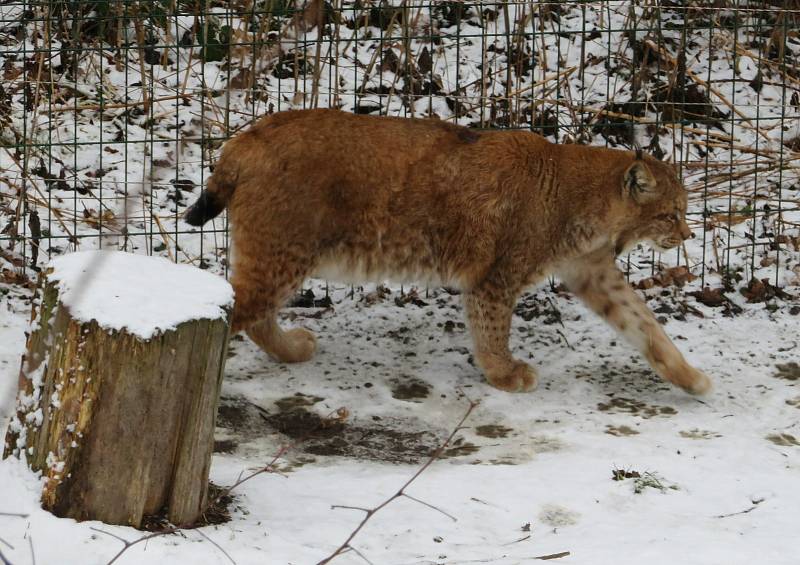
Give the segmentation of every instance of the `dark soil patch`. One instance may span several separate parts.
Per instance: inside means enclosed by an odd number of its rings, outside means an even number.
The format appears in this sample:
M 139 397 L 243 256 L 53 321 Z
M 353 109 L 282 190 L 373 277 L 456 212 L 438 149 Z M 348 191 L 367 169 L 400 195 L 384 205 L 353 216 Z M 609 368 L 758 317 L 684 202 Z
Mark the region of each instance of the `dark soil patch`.
M 541 320 L 545 325 L 559 324 L 563 325 L 561 312 L 557 307 L 554 301 L 548 297 L 545 299 L 540 299 L 534 294 L 524 294 L 519 301 L 514 310 L 514 314 L 529 322 L 535 318 Z
M 213 451 L 216 453 L 233 453 L 238 446 L 237 442 L 233 440 L 215 440 Z
M 338 420 L 330 421 L 303 408 L 299 408 L 262 417 L 265 423 L 274 430 L 300 442 L 298 450 L 309 454 L 321 456 L 336 456 L 397 463 L 417 463 L 430 456 L 437 446 L 438 440 L 435 434 L 425 431 L 402 431 L 382 425 L 370 426 L 357 425 Z
M 623 397 L 615 397 L 604 403 L 599 403 L 597 408 L 601 411 L 616 413 L 626 413 L 639 416 L 646 419 L 658 416 L 671 416 L 677 414 L 677 410 L 668 406 L 649 405 L 643 402 Z
M 633 470 L 617 469 L 612 469 L 612 480 L 617 481 L 621 481 L 626 479 L 635 478 L 640 478 L 641 474 L 637 471 Z
M 792 381 L 800 380 L 800 365 L 796 362 L 790 362 L 785 364 L 775 364 L 778 371 L 774 376 L 780 378 Z
M 306 290 L 296 294 L 287 307 L 296 308 L 330 308 L 333 304 L 329 296 L 325 295 L 321 297 L 317 298 L 311 289 Z
M 303 408 L 294 408 L 275 414 L 261 413 L 262 419 L 267 422 L 277 431 L 295 440 L 309 441 L 313 439 L 330 439 L 340 435 L 346 426 L 342 420 L 329 420 Z
M 464 456 L 473 454 L 479 451 L 479 447 L 469 442 L 464 441 L 462 438 L 458 438 L 452 442 L 448 448 L 442 453 L 442 458 L 450 458 Z
M 722 437 L 722 435 L 714 431 L 697 429 L 679 431 L 679 435 L 684 438 L 688 439 L 699 440 L 707 440 Z
M 293 396 L 287 397 L 277 400 L 274 404 L 282 411 L 287 411 L 295 408 L 311 406 L 325 399 L 321 398 L 322 397 L 304 395 L 300 393 L 297 393 Z
M 227 493 L 227 488 L 223 488 L 209 482 L 208 493 L 209 504 L 200 521 L 196 526 L 214 525 L 228 522 L 231 520 L 230 507 L 235 500 L 233 495 Z
M 249 416 L 248 406 L 252 406 L 243 399 L 235 399 L 222 397 L 217 412 L 217 426 L 233 430 L 241 430 L 247 427 Z
M 641 433 L 627 426 L 607 426 L 605 432 L 607 434 L 612 435 L 618 437 L 625 437 L 630 436 L 637 435 Z
M 227 489 L 208 482 L 208 506 L 196 523 L 189 526 L 182 526 L 183 529 L 195 528 L 226 523 L 231 520 L 230 507 L 235 500 L 233 495 L 226 493 Z M 167 518 L 167 508 L 165 507 L 156 514 L 144 516 L 140 529 L 151 532 L 164 532 L 174 527 Z
M 417 379 L 402 380 L 394 380 L 392 386 L 392 397 L 399 400 L 412 401 L 418 401 L 427 398 L 430 394 L 432 389 L 431 385 L 423 381 Z
M 786 447 L 800 447 L 800 441 L 791 434 L 783 433 L 778 434 L 771 434 L 765 437 L 766 439 L 776 445 Z
M 408 422 L 392 419 L 376 419 L 370 423 L 352 422 L 335 416 L 325 417 L 309 410 L 308 406 L 320 401 L 317 397 L 297 395 L 275 402 L 276 410 L 271 411 L 253 404 L 242 398 L 223 398 L 218 412 L 218 426 L 226 429 L 237 443 L 268 437 L 278 432 L 297 445 L 290 454 L 295 458 L 309 455 L 320 456 L 335 456 L 396 463 L 420 463 L 429 457 L 440 444 L 442 433 L 409 430 Z M 471 452 L 469 447 L 455 443 L 451 452 L 444 454 L 451 457 Z
M 480 436 L 488 438 L 504 438 L 514 431 L 513 429 L 497 424 L 493 424 L 489 425 L 483 425 L 475 427 L 475 433 Z

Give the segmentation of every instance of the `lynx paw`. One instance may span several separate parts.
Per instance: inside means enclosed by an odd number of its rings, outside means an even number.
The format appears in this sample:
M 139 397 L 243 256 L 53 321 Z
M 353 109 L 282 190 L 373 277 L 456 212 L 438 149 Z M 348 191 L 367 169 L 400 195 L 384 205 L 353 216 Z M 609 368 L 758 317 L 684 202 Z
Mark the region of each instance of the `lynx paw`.
M 314 334 L 304 328 L 294 328 L 286 332 L 284 337 L 285 343 L 279 359 L 281 362 L 294 363 L 308 361 L 313 355 L 316 349 L 316 339 Z
M 520 362 L 515 362 L 509 371 L 504 374 L 491 376 L 487 375 L 489 383 L 496 388 L 509 392 L 528 392 L 534 390 L 538 383 L 538 378 L 534 369 L 526 363 Z
M 709 377 L 703 372 L 688 365 L 687 365 L 676 371 L 666 372 L 666 380 L 680 387 L 689 393 L 695 395 L 702 395 L 708 393 L 712 388 L 712 383 Z
M 709 377 L 703 372 L 689 366 L 688 377 L 683 380 L 688 384 L 682 387 L 688 392 L 694 395 L 702 395 L 711 391 L 712 387 L 712 383 Z

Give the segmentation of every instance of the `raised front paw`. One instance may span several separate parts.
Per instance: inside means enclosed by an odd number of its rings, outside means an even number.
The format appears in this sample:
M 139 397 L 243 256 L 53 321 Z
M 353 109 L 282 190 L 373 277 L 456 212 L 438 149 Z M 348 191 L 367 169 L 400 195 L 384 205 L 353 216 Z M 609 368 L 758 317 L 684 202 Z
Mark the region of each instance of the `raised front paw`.
M 699 370 L 690 367 L 692 375 L 690 384 L 685 389 L 692 394 L 701 395 L 709 393 L 713 387 L 711 379 L 706 374 Z
M 523 362 L 515 361 L 509 369 L 497 371 L 497 368 L 487 368 L 486 375 L 490 384 L 496 388 L 509 392 L 528 392 L 534 390 L 538 383 L 538 377 L 535 370 L 529 365 Z
M 671 372 L 666 376 L 667 380 L 675 384 L 693 395 L 702 395 L 711 391 L 712 387 L 712 383 L 709 377 L 701 371 L 687 364 L 679 369 Z

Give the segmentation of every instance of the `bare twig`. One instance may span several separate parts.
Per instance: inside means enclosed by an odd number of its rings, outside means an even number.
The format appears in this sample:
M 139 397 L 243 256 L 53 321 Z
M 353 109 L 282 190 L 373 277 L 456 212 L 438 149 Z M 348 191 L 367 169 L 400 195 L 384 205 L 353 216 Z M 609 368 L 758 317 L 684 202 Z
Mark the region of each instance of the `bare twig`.
M 503 544 L 504 547 L 516 544 L 526 540 L 531 539 L 532 536 L 530 534 L 510 542 Z
M 21 513 L 11 513 L 1 512 L 0 516 L 27 518 L 30 515 Z M 7 558 L 3 554 L 0 550 L 0 562 L 4 565 L 11 565 Z M 14 550 L 15 548 L 7 541 L 0 536 L 0 544 L 6 545 L 9 549 Z M 33 554 L 33 547 L 29 537 L 30 548 L 31 546 L 32 561 L 33 565 L 35 565 L 35 558 Z
M 350 547 L 345 551 L 351 551 L 358 555 L 360 557 L 369 565 L 374 565 L 374 563 L 367 558 L 364 554 L 355 548 L 351 547 Z
M 744 510 L 736 512 L 725 514 L 715 516 L 715 518 L 720 518 L 718 519 L 726 518 L 738 515 L 742 515 L 751 512 L 757 508 L 759 504 L 765 500 L 762 498 L 760 499 L 752 500 L 753 505 L 750 507 Z
M 344 553 L 351 550 L 363 557 L 352 545 L 352 541 L 374 515 L 398 498 L 406 497 L 418 502 L 422 502 L 407 495 L 404 491 L 438 459 L 462 427 L 478 404 L 478 401 L 470 401 L 468 409 L 446 439 L 412 477 L 407 480 L 397 492 L 378 505 L 370 509 L 366 509 L 355 507 L 348 508 L 357 509 L 365 512 L 365 516 L 348 537 L 336 550 L 327 557 L 317 563 L 317 565 L 325 565 Z M 450 515 L 436 508 L 439 511 L 453 519 Z M 431 504 L 421 503 L 431 508 Z
M 31 565 L 36 565 L 36 560 L 34 548 L 32 539 L 32 535 L 29 534 L 27 540 L 28 538 L 30 552 L 31 556 Z
M 549 560 L 558 559 L 569 556 L 571 553 L 568 551 L 564 551 L 564 552 L 534 557 L 534 559 L 541 560 Z
M 125 546 L 105 565 L 111 565 L 117 561 L 129 548 L 142 542 L 150 540 L 150 539 L 177 532 L 181 529 L 173 526 L 161 531 L 143 536 L 131 542 L 120 536 L 104 530 L 92 527 L 90 529 L 113 537 L 123 542 Z
M 439 508 L 424 501 L 407 494 L 408 493 L 403 493 L 403 496 L 418 503 L 428 507 L 440 513 L 449 518 L 454 522 L 459 521 L 452 515 Z
M 0 512 L 0 516 L 11 517 L 27 518 L 30 514 L 20 513 L 16 513 Z M 4 555 L 0 550 L 0 564 L 5 565 L 11 565 L 11 563 Z M 7 541 L 0 536 L 0 544 L 3 544 L 13 551 L 15 548 Z M 29 537 L 29 542 L 31 551 L 32 561 L 32 565 L 36 564 L 34 555 L 33 551 L 33 547 L 31 539 Z
M 47 111 L 51 113 L 90 111 L 102 111 L 114 109 L 125 109 L 167 101 L 180 100 L 184 102 L 191 100 L 189 94 L 181 93 L 182 94 L 164 96 L 132 102 L 107 103 L 101 103 L 85 104 L 78 106 L 71 105 L 55 106 Z
M 197 533 L 201 535 L 204 538 L 211 543 L 218 549 L 227 557 L 230 562 L 236 565 L 236 561 L 216 542 L 204 533 L 201 529 L 196 529 Z

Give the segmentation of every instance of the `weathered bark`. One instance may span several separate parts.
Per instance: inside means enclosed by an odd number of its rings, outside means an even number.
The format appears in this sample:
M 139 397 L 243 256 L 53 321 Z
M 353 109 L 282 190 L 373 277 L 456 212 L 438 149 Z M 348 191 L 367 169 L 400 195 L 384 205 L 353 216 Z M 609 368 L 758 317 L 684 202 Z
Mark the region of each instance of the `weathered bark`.
M 59 516 L 139 527 L 144 516 L 156 514 L 165 509 L 169 520 L 178 526 L 195 523 L 205 506 L 218 398 L 226 355 L 229 319 L 193 320 L 145 341 L 124 331 L 107 331 L 94 322 L 76 321 L 59 301 L 56 284 L 43 279 L 37 326 L 29 337 L 20 375 L 17 420 L 12 422 L 5 442 L 4 457 L 24 451 L 29 465 L 47 478 L 42 495 L 42 506 Z

